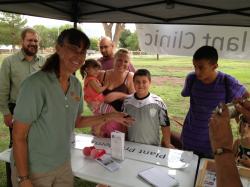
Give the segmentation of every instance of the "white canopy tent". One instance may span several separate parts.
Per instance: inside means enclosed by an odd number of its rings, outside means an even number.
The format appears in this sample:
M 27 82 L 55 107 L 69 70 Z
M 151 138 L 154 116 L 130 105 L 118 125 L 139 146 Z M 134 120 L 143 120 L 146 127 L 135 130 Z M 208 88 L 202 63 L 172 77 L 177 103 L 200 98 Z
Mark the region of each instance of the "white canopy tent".
M 216 25 L 239 26 L 250 26 L 250 0 L 169 0 L 0 0 L 0 10 L 2 11 L 28 15 L 64 20 L 71 21 L 75 23 L 86 22 L 99 22 L 122 23 L 144 23 L 167 24 L 180 24 L 203 25 Z

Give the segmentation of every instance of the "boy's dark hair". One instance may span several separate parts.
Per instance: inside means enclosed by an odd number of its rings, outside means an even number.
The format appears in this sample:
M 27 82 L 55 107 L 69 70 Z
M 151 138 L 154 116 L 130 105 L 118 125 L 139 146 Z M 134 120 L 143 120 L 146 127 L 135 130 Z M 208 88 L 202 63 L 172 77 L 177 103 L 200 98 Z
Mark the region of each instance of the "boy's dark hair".
M 80 72 L 82 76 L 82 78 L 84 78 L 86 74 L 86 68 L 92 67 L 93 68 L 100 68 L 101 70 L 101 65 L 97 60 L 93 59 L 89 59 L 85 60 L 85 63 L 81 66 L 80 71 Z
M 149 71 L 146 69 L 138 69 L 134 74 L 133 79 L 134 81 L 136 77 L 139 76 L 146 76 L 149 80 L 150 82 L 151 80 L 151 75 L 150 71 Z
M 81 31 L 74 28 L 70 28 L 72 29 L 66 29 L 60 33 L 60 34 L 57 39 L 57 45 L 63 46 L 64 43 L 67 42 L 73 45 L 80 47 L 82 43 L 83 44 L 85 49 L 87 50 L 88 49 L 90 45 L 90 41 L 86 34 Z M 59 56 L 56 52 L 49 57 L 47 59 L 44 65 L 41 70 L 45 72 L 56 72 L 54 73 L 58 76 L 56 77 L 60 77 L 59 73 L 60 63 Z
M 201 60 L 204 59 L 209 60 L 211 64 L 216 64 L 218 60 L 218 55 L 217 51 L 214 47 L 210 46 L 204 46 L 200 47 L 194 54 L 193 57 L 193 61 L 197 60 Z

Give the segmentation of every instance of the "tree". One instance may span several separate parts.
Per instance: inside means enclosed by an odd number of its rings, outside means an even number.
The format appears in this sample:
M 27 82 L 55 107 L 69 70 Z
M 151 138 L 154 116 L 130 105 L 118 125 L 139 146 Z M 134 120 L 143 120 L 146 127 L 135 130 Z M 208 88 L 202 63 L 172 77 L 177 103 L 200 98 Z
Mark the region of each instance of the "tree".
M 130 50 L 135 51 L 139 49 L 139 45 L 138 38 L 136 33 L 131 33 L 131 31 L 126 29 L 121 33 L 121 36 L 119 41 L 119 43 L 120 41 L 119 46 L 123 48 L 128 48 Z
M 91 42 L 90 47 L 90 49 L 98 51 L 98 42 L 99 42 L 98 38 L 90 38 L 90 44 Z
M 24 27 L 27 22 L 27 20 L 22 18 L 22 16 L 20 15 L 9 13 L 2 12 L 1 14 L 0 12 L 0 34 L 1 32 L 0 39 L 0 44 L 10 45 L 11 44 L 13 49 L 15 49 L 15 45 L 19 44 L 20 40 L 20 33 L 21 31 Z
M 64 31 L 62 30 L 73 28 L 73 24 L 67 24 L 60 26 L 58 30 L 58 34 L 59 36 L 60 32 Z M 81 29 L 79 26 L 77 29 L 81 30 Z
M 120 36 L 122 32 L 125 28 L 125 24 L 123 23 L 116 23 L 115 26 L 115 31 L 113 35 L 112 30 L 112 29 L 114 25 L 113 23 L 103 23 L 103 26 L 105 33 L 106 36 L 111 38 L 115 46 L 117 47 L 119 40 Z
M 54 47 L 58 36 L 60 33 L 61 32 L 66 29 L 72 28 L 72 25 L 70 24 L 66 24 L 59 27 L 56 27 L 48 28 L 42 25 L 35 25 L 34 28 L 38 33 L 40 38 L 40 45 L 41 49 L 44 49 L 50 47 Z
M 39 36 L 40 41 L 39 44 L 40 48 L 43 49 L 48 48 L 46 47 L 51 47 L 50 38 L 49 36 L 50 30 L 46 27 L 42 25 L 35 25 L 33 28 L 35 29 Z
M 131 33 L 131 35 L 130 35 L 126 38 L 125 43 L 126 44 L 128 49 L 134 51 L 138 50 L 139 49 L 139 45 L 138 38 L 136 33 Z
M 121 35 L 119 41 L 119 47 L 123 48 L 127 48 L 127 43 L 126 45 L 125 41 L 127 38 L 127 36 L 128 38 L 131 34 L 130 30 L 126 29 L 121 33 Z

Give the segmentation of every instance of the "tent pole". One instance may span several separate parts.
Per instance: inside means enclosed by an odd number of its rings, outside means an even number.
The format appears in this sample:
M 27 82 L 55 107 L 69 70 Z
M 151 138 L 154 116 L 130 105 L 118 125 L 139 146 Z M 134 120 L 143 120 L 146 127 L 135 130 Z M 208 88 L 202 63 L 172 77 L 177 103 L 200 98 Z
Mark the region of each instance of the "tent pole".
M 77 22 L 74 22 L 74 25 L 73 25 L 76 30 L 77 28 Z
M 73 0 L 72 3 L 72 8 L 73 18 L 72 16 L 74 24 L 73 26 L 76 30 L 77 28 L 77 24 L 78 20 L 79 16 L 78 18 L 79 10 L 79 0 Z

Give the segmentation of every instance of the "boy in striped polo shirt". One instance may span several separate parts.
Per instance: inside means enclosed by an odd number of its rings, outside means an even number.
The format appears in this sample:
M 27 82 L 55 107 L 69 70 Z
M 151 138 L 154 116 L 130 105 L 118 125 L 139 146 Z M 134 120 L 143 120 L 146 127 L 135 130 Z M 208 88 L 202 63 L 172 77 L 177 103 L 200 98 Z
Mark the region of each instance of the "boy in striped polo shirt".
M 185 119 L 182 131 L 181 138 L 182 143 L 185 150 L 190 150 L 197 154 L 201 157 L 212 157 L 212 152 L 210 144 L 209 135 L 209 130 L 208 123 L 212 112 L 220 102 L 228 103 L 233 101 L 233 99 L 241 97 L 248 97 L 249 95 L 245 87 L 238 82 L 235 78 L 229 75 L 216 70 L 218 66 L 217 62 L 218 60 L 218 54 L 215 48 L 210 46 L 203 46 L 197 50 L 193 56 L 193 63 L 195 72 L 191 72 L 191 73 L 187 75 L 184 87 L 181 93 L 182 97 L 190 97 L 190 107 Z

